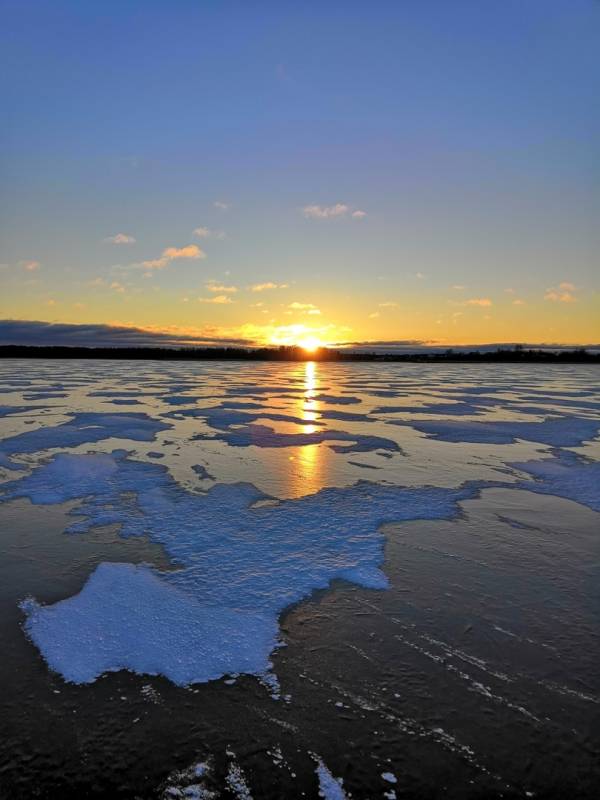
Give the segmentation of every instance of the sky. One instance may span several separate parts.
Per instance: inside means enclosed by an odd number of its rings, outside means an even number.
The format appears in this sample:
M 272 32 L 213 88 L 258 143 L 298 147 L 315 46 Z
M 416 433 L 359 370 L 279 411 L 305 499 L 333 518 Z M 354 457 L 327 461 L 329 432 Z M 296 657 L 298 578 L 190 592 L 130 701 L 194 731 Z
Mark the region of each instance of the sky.
M 97 2 L 1 1 L 0 6 L 1 193 L 0 198 L 0 342 L 48 342 L 68 330 L 92 343 L 131 341 L 131 329 L 147 333 L 147 341 L 298 343 L 408 342 L 444 345 L 513 342 L 579 344 L 600 343 L 599 213 L 600 209 L 600 2 L 593 0 L 382 0 L 373 2 L 126 0 Z

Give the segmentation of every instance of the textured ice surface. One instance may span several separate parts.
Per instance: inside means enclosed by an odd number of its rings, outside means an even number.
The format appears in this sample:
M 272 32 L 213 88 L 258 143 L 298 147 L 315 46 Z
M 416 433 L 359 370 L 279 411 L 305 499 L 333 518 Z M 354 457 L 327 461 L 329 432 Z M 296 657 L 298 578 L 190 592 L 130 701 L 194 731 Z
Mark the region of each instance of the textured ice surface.
M 564 452 L 553 458 L 510 465 L 529 474 L 537 481 L 525 484 L 525 488 L 539 493 L 556 495 L 578 502 L 600 512 L 600 462 L 594 461 L 586 461 L 570 453 Z
M 596 437 L 600 429 L 600 420 L 571 417 L 549 418 L 541 422 L 499 421 L 495 422 L 465 421 L 426 421 L 396 422 L 395 424 L 407 424 L 433 438 L 448 442 L 499 443 L 512 443 L 519 439 L 526 440 L 558 447 L 573 447 Z
M 294 447 L 315 444 L 328 443 L 331 449 L 340 453 L 364 452 L 381 449 L 390 451 L 401 452 L 400 447 L 394 440 L 382 437 L 359 434 L 352 434 L 344 431 L 330 430 L 321 430 L 308 433 L 281 433 L 267 426 L 256 424 L 249 424 L 226 430 L 216 435 L 199 434 L 194 438 L 198 440 L 218 439 L 226 442 L 230 445 L 237 447 L 257 446 L 267 448 Z M 336 441 L 349 442 L 344 445 L 329 444 Z
M 316 771 L 319 779 L 319 796 L 327 800 L 346 800 L 347 796 L 343 789 L 342 783 L 341 779 L 336 779 L 322 761 L 319 761 Z
M 277 618 L 285 608 L 340 578 L 374 589 L 384 588 L 382 522 L 448 518 L 458 513 L 460 501 L 471 497 L 484 485 L 466 482 L 474 476 L 544 494 L 559 495 L 600 510 L 599 451 L 597 410 L 600 400 L 596 370 L 580 368 L 546 369 L 478 366 L 214 364 L 70 363 L 61 367 L 70 380 L 56 383 L 58 363 L 28 362 L 20 367 L 0 363 L 8 411 L 1 418 L 0 466 L 19 471 L 20 479 L 0 483 L 0 500 L 26 496 L 39 505 L 79 499 L 70 531 L 83 534 L 93 525 L 116 523 L 123 536 L 145 536 L 162 546 L 174 565 L 172 572 L 124 564 L 102 564 L 77 595 L 49 607 L 27 602 L 27 630 L 51 665 L 71 681 L 90 681 L 103 672 L 120 669 L 164 674 L 177 684 L 208 680 L 228 672 L 264 674 L 278 636 Z M 140 403 L 140 413 L 120 413 L 110 402 Z M 381 482 L 353 484 L 361 466 L 362 475 Z M 46 394 L 48 403 L 37 407 L 26 399 Z M 209 480 L 225 481 L 202 493 Z M 241 481 L 251 477 L 264 491 Z M 577 446 L 577 455 L 559 450 Z M 157 435 L 169 428 L 168 441 Z
M 105 562 L 98 567 L 77 596 L 46 607 L 27 601 L 22 605 L 27 614 L 26 629 L 51 668 L 61 673 L 66 680 L 78 683 L 89 683 L 104 672 L 126 669 L 137 673 L 162 674 L 178 685 L 215 679 L 232 672 L 259 673 L 265 669 L 269 655 L 275 644 L 277 622 L 271 613 L 207 605 L 163 580 L 147 567 Z
M 388 521 L 450 518 L 458 513 L 458 502 L 478 493 L 475 486 L 454 490 L 434 488 L 406 489 L 362 482 L 346 489 L 326 489 L 313 496 L 282 502 L 273 507 L 253 506 L 263 495 L 250 485 L 217 485 L 204 495 L 184 491 L 160 465 L 137 462 L 116 451 L 112 456 L 60 454 L 21 480 L 5 485 L 3 499 L 25 495 L 35 503 L 59 502 L 79 496 L 87 498 L 76 511 L 86 519 L 72 526 L 81 532 L 93 524 L 122 523 L 122 536 L 145 535 L 161 545 L 179 569 L 168 573 L 107 563 L 98 568 L 79 595 L 51 606 L 27 605 L 27 629 L 50 665 L 69 680 L 85 683 L 105 671 L 123 668 L 165 675 L 177 683 L 209 680 L 227 672 L 265 672 L 276 641 L 277 617 L 282 610 L 336 579 L 344 579 L 368 588 L 381 589 L 388 585 L 382 569 L 384 538 L 379 526 Z M 165 640 L 167 619 L 176 620 Z M 87 620 L 91 634 L 81 643 Z M 166 617 L 156 611 L 164 606 Z
M 85 443 L 95 443 L 107 438 L 124 438 L 136 441 L 152 441 L 157 433 L 171 427 L 169 424 L 151 418 L 145 413 L 77 413 L 69 420 L 57 426 L 40 428 L 10 437 L 0 441 L 0 453 L 9 456 L 18 454 L 31 453 L 52 448 L 62 447 L 73 448 Z

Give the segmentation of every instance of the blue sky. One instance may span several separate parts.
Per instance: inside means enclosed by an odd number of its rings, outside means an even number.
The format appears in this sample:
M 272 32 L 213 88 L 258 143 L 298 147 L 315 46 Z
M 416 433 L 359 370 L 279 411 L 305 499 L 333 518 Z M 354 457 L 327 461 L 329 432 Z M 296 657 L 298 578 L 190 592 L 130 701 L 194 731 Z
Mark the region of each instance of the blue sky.
M 319 309 L 334 338 L 408 338 L 496 341 L 517 327 L 526 340 L 589 340 L 598 329 L 597 256 L 600 4 L 591 0 L 507 2 L 103 2 L 3 2 L 2 42 L 3 172 L 1 278 L 5 288 L 0 317 L 220 329 L 225 336 L 245 326 L 306 324 L 307 309 L 291 310 L 293 302 Z M 196 244 L 207 258 L 179 258 L 147 279 L 132 265 L 159 260 L 165 248 Z M 239 289 L 221 309 L 203 301 L 210 280 Z M 259 309 L 246 288 L 262 281 L 288 285 Z M 106 241 L 121 232 L 136 242 L 117 246 Z M 489 306 L 466 305 L 472 299 L 490 299 Z

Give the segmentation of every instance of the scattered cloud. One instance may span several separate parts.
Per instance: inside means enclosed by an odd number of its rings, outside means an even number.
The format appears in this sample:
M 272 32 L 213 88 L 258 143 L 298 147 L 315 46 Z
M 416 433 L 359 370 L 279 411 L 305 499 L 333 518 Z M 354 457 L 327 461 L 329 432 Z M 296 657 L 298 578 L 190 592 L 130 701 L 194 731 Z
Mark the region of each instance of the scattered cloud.
M 352 210 L 350 206 L 344 203 L 337 203 L 330 206 L 323 206 L 315 204 L 308 205 L 302 208 L 302 212 L 305 218 L 310 219 L 329 219 L 345 217 L 349 215 L 354 219 L 359 220 L 363 219 L 367 216 L 367 212 L 359 209 Z
M 381 317 L 380 316 L 380 312 L 379 312 L 375 311 L 377 312 L 371 312 L 373 313 L 369 314 L 369 318 L 373 319 Z
M 350 211 L 349 205 L 338 203 L 331 206 L 309 205 L 305 206 L 302 210 L 305 217 L 311 219 L 326 219 L 344 216 Z
M 285 312 L 286 314 L 290 314 L 294 311 L 300 311 L 304 314 L 320 314 L 321 312 L 314 303 L 298 303 L 297 301 L 293 303 L 290 303 L 288 307 L 290 310 Z
M 472 298 L 466 301 L 465 305 L 471 306 L 488 307 L 492 306 L 492 301 L 488 298 Z
M 458 285 L 454 285 L 451 287 L 453 290 L 460 291 L 465 290 L 466 288 L 466 286 L 456 284 Z
M 126 234 L 122 233 L 119 233 L 113 236 L 110 236 L 104 239 L 104 242 L 116 245 L 121 245 L 132 244 L 136 243 L 136 239 L 131 235 Z
M 203 303 L 218 304 L 230 304 L 233 302 L 232 298 L 228 295 L 224 294 L 220 294 L 213 297 L 207 298 L 199 297 L 197 301 Z
M 393 302 L 384 302 L 378 304 L 380 308 L 386 308 L 397 307 L 399 303 Z
M 228 286 L 218 283 L 214 281 L 209 281 L 206 285 L 206 289 L 211 292 L 216 293 L 236 293 L 238 290 L 236 286 Z
M 196 237 L 205 239 L 208 238 L 224 239 L 225 235 L 224 231 L 215 229 L 211 229 L 207 227 L 200 226 L 194 229 L 193 234 Z
M 266 290 L 279 289 L 283 289 L 288 288 L 288 284 L 279 284 L 272 282 L 264 282 L 255 284 L 249 287 L 252 292 L 261 292 Z
M 525 301 L 521 299 L 518 298 L 512 301 L 512 305 L 521 306 L 525 305 Z
M 577 297 L 573 294 L 576 290 L 576 288 L 571 282 L 561 282 L 558 287 L 551 287 L 547 289 L 543 299 L 553 302 L 570 303 L 577 303 Z
M 216 200 L 213 202 L 213 206 L 218 209 L 223 211 L 227 210 L 231 207 L 230 204 L 220 200 Z
M 119 293 L 123 293 L 126 291 L 125 286 L 124 286 L 120 283 L 118 281 L 114 281 L 110 284 L 109 288 Z
M 196 244 L 191 244 L 180 248 L 174 247 L 169 247 L 164 250 L 160 258 L 151 260 L 144 261 L 139 264 L 133 265 L 146 269 L 163 269 L 172 261 L 178 259 L 201 259 L 206 258 L 206 254 Z
M 25 260 L 19 262 L 19 266 L 26 271 L 30 272 L 37 271 L 41 267 L 41 263 L 36 260 Z

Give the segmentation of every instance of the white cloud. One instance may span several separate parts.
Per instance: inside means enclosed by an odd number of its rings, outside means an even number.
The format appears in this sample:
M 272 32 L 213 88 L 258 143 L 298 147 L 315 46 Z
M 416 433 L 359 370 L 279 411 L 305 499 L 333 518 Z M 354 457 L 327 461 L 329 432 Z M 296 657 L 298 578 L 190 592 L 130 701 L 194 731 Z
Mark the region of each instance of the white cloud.
M 223 210 L 227 210 L 230 208 L 230 204 L 220 200 L 217 200 L 213 202 L 213 206 L 218 209 Z
M 197 301 L 203 303 L 218 304 L 230 304 L 233 302 L 230 296 L 223 294 L 208 298 L 199 297 Z
M 213 281 L 209 281 L 206 285 L 206 289 L 211 292 L 217 293 L 234 293 L 238 291 L 237 286 L 228 286 L 217 283 Z
M 382 303 L 379 303 L 379 307 L 384 308 L 393 307 L 397 307 L 399 303 L 393 302 L 386 302 Z
M 577 298 L 569 291 L 560 291 L 553 288 L 549 288 L 546 292 L 543 299 L 554 302 L 571 303 L 577 302 Z
M 331 206 L 309 205 L 305 206 L 302 210 L 305 217 L 311 219 L 326 219 L 344 216 L 350 211 L 350 207 L 347 205 L 342 203 L 338 203 Z
M 193 233 L 196 237 L 205 239 L 208 238 L 224 239 L 225 235 L 224 231 L 215 229 L 211 229 L 207 227 L 201 226 L 194 229 Z
M 452 288 L 453 290 L 460 291 L 464 290 L 466 287 L 463 285 L 453 285 Z
M 471 306 L 488 307 L 492 305 L 492 301 L 488 298 L 473 298 L 466 301 L 465 305 Z
M 113 244 L 117 245 L 132 244 L 136 243 L 136 239 L 132 236 L 127 234 L 121 233 L 116 234 L 116 235 L 105 238 L 104 242 Z
M 320 309 L 316 308 L 312 308 L 307 311 L 307 313 L 310 315 L 321 315 L 321 313 Z
M 295 301 L 287 306 L 292 310 L 302 310 L 306 311 L 313 310 L 317 307 L 311 303 L 303 303 Z
M 249 287 L 252 292 L 259 292 L 267 290 L 276 289 L 283 289 L 288 288 L 288 284 L 278 284 L 271 281 L 267 282 L 255 284 Z
M 367 212 L 359 209 L 352 210 L 350 205 L 343 203 L 337 203 L 330 206 L 323 206 L 316 204 L 308 205 L 302 208 L 303 215 L 308 219 L 328 219 L 345 217 L 348 215 L 355 220 L 359 220 L 363 219 L 367 216 Z
M 147 269 L 163 269 L 172 261 L 178 259 L 201 259 L 206 258 L 206 254 L 196 244 L 191 244 L 181 248 L 169 247 L 164 250 L 160 258 L 141 262 L 142 263 L 135 266 Z

